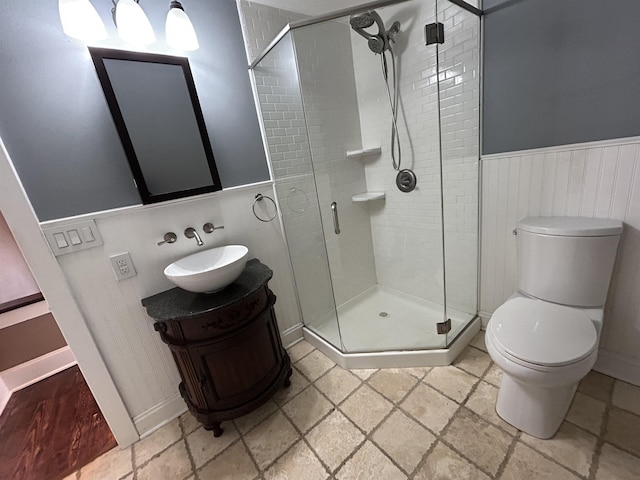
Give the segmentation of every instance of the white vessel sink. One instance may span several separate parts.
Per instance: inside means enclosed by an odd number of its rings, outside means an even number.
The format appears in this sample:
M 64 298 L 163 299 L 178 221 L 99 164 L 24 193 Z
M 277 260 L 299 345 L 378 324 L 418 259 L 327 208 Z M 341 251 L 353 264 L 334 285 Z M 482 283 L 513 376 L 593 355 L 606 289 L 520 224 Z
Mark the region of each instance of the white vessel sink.
M 209 249 L 182 258 L 167 266 L 164 271 L 165 276 L 178 287 L 191 292 L 200 293 L 213 293 L 223 289 L 237 279 L 242 272 L 247 261 L 248 249 L 241 245 L 229 245 Z

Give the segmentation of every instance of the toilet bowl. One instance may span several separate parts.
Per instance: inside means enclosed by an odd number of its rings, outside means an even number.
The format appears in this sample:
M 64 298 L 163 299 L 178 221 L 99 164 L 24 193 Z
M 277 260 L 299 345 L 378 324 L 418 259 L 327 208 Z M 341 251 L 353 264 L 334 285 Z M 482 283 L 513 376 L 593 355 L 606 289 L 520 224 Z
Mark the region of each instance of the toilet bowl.
M 521 220 L 516 228 L 518 253 L 518 292 L 496 309 L 488 324 L 485 338 L 489 355 L 503 372 L 496 408 L 497 413 L 508 423 L 529 434 L 544 439 L 552 437 L 560 426 L 568 410 L 580 380 L 590 371 L 596 361 L 605 301 L 623 223 L 614 220 L 573 217 L 533 217 Z
M 517 428 L 539 438 L 550 438 L 557 431 L 567 412 L 579 382 L 591 369 L 596 362 L 599 328 L 596 320 L 584 310 L 557 305 L 520 295 L 514 295 L 495 312 L 487 329 L 485 340 L 489 354 L 503 372 L 496 408 L 497 413 L 506 421 Z

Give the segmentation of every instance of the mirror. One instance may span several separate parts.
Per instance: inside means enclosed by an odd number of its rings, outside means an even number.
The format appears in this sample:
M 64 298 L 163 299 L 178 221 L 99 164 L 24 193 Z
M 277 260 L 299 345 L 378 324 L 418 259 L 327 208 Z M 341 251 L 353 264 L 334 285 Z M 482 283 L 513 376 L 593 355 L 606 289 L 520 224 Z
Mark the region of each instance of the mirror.
M 221 185 L 189 64 L 187 58 L 136 52 L 89 47 L 92 58 L 111 113 L 144 204 L 152 203 L 220 190 Z

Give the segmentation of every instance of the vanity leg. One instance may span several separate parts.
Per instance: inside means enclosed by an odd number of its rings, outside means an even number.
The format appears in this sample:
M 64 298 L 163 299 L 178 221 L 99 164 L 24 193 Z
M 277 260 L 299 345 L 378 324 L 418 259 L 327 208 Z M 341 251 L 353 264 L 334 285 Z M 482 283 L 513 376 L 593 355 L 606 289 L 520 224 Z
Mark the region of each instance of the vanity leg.
M 210 424 L 205 424 L 204 427 L 205 430 L 212 430 L 213 432 L 214 437 L 216 437 L 216 438 L 221 436 L 224 430 L 224 429 L 221 428 L 221 422 L 214 422 Z
M 284 388 L 289 388 L 291 384 L 290 378 L 292 374 L 292 369 L 290 369 L 287 375 L 287 377 L 284 383 Z

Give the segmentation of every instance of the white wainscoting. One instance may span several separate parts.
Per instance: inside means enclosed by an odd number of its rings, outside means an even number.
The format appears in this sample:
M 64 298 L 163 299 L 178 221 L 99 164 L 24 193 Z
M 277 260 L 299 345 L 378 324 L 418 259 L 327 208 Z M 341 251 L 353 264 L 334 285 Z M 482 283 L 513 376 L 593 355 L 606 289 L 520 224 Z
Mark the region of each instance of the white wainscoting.
M 601 343 L 601 367 L 597 364 L 595 368 L 618 378 L 640 384 L 640 242 L 640 137 L 627 138 L 483 156 L 482 164 L 481 294 L 480 299 L 481 315 L 486 318 L 515 291 L 516 242 L 512 232 L 518 220 L 527 216 L 578 216 L 619 219 L 625 223 L 607 303 L 605 321 Z
M 242 244 L 248 247 L 250 258 L 258 258 L 275 272 L 269 285 L 277 297 L 275 309 L 281 333 L 297 326 L 301 321 L 297 304 L 287 249 L 278 218 L 269 223 L 258 221 L 251 211 L 256 193 L 274 197 L 272 182 L 240 187 L 212 194 L 155 205 L 134 207 L 84 216 L 95 220 L 104 242 L 103 246 L 61 256 L 57 258 L 98 347 L 140 435 L 144 435 L 183 411 L 177 400 L 179 376 L 169 349 L 162 343 L 141 303 L 141 299 L 174 287 L 163 275 L 164 267 L 178 258 L 201 249 L 228 244 Z M 129 251 L 137 276 L 117 282 L 108 257 Z M 204 247 L 197 247 L 194 239 L 187 239 L 182 232 L 189 226 L 197 228 L 204 242 Z M 169 230 L 179 235 L 175 244 L 156 245 Z M 226 227 L 211 234 L 204 234 L 201 227 L 207 222 Z M 77 221 L 78 217 L 61 221 L 46 222 L 43 227 Z M 265 204 L 256 208 L 273 208 Z M 287 342 L 295 341 L 289 334 Z

